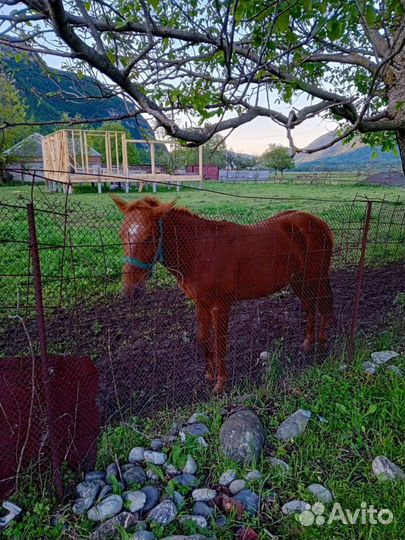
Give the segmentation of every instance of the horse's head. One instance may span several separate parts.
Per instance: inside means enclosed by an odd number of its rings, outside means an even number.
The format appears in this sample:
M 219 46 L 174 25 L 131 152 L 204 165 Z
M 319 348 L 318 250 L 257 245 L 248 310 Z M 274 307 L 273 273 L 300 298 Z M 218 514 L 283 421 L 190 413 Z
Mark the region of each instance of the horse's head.
M 167 204 L 161 203 L 158 199 L 151 197 L 146 197 L 135 201 L 127 202 L 113 195 L 113 200 L 125 217 L 120 230 L 120 234 L 124 249 L 124 296 L 130 298 L 143 289 L 147 279 L 157 261 L 163 262 L 163 218 L 174 206 L 173 202 Z

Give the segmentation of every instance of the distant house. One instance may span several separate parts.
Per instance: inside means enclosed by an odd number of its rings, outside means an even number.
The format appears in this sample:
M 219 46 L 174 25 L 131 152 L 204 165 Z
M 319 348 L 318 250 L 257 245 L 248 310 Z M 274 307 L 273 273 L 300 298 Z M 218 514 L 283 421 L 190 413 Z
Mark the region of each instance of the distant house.
M 43 181 L 46 174 L 43 173 L 42 135 L 38 133 L 34 133 L 29 136 L 4 152 L 3 155 L 7 157 L 7 164 L 5 168 L 8 173 L 12 176 L 13 180 L 30 183 L 32 180 L 34 171 L 38 173 L 37 181 Z M 88 151 L 89 165 L 102 166 L 102 155 L 89 146 Z

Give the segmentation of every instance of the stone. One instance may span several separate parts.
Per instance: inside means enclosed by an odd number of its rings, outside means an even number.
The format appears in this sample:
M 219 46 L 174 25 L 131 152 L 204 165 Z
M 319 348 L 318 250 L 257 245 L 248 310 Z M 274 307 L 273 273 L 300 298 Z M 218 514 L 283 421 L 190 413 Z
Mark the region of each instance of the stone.
M 85 481 L 78 484 L 76 488 L 77 492 L 79 496 L 83 501 L 84 505 L 84 511 L 88 510 L 93 504 L 101 488 L 105 485 L 103 481 L 99 480 L 94 480 L 92 481 Z
M 206 502 L 211 500 L 214 499 L 217 494 L 215 490 L 206 488 L 202 488 L 198 489 L 194 489 L 192 493 L 192 497 L 195 501 L 199 501 Z
M 372 468 L 373 472 L 379 480 L 387 481 L 398 480 L 405 480 L 405 474 L 403 470 L 398 466 L 391 461 L 385 456 L 377 456 L 372 463 Z
M 267 351 L 262 351 L 259 356 L 260 359 L 264 361 L 267 361 L 271 359 L 271 354 Z
M 85 481 L 90 481 L 99 480 L 104 481 L 106 476 L 104 472 L 100 471 L 91 471 L 85 475 Z
M 106 485 L 104 486 L 103 486 L 99 494 L 98 495 L 97 500 L 99 501 L 101 500 L 112 493 L 113 491 L 112 486 L 110 485 Z
M 106 482 L 110 484 L 111 482 L 111 477 L 114 476 L 118 481 L 119 473 L 118 468 L 116 464 L 117 463 L 112 463 L 107 467 L 105 476 L 106 478 Z
M 124 511 L 100 525 L 94 530 L 90 536 L 90 540 L 105 540 L 106 538 L 111 539 L 117 539 L 117 540 L 121 538 L 121 529 L 125 530 L 136 525 L 137 520 L 137 516 L 128 512 Z
M 191 434 L 189 435 L 196 436 L 203 436 L 209 433 L 209 429 L 205 424 L 198 422 L 183 427 L 180 433 Z
M 258 514 L 259 508 L 259 499 L 258 495 L 249 489 L 246 489 L 239 492 L 234 498 L 237 501 L 241 503 L 245 510 L 249 515 L 254 516 Z
M 363 367 L 364 371 L 370 375 L 375 375 L 377 371 L 378 367 L 377 365 L 370 361 L 367 361 L 363 362 Z
M 305 511 L 307 511 L 311 509 L 311 505 L 309 503 L 299 500 L 293 500 L 284 504 L 281 509 L 284 515 L 290 515 L 296 513 L 301 513 Z
M 262 424 L 257 415 L 249 409 L 245 409 L 232 414 L 224 423 L 221 428 L 220 437 L 221 451 L 228 457 L 242 464 L 250 464 L 254 461 L 258 461 L 265 439 L 265 432 Z
M 333 499 L 333 497 L 331 491 L 324 486 L 320 484 L 312 484 L 307 487 L 307 491 L 309 491 L 315 497 L 322 502 L 326 504 L 330 503 Z
M 176 517 L 178 512 L 176 507 L 174 503 L 170 500 L 165 500 L 160 503 L 148 513 L 147 519 L 163 526 L 165 526 L 172 522 Z
M 237 473 L 233 470 L 231 469 L 226 471 L 220 476 L 219 480 L 219 484 L 225 486 L 227 486 L 237 478 Z
M 121 471 L 121 472 L 125 472 L 130 469 L 131 469 L 136 465 L 133 463 L 129 463 L 125 464 L 120 467 Z
M 145 530 L 139 530 L 134 533 L 130 538 L 130 540 L 155 540 L 156 538 L 155 534 L 153 532 Z
M 160 497 L 160 491 L 154 486 L 146 486 L 141 489 L 141 492 L 145 494 L 146 500 L 142 510 L 143 514 L 148 512 L 158 504 Z
M 398 357 L 398 353 L 397 353 L 393 351 L 377 351 L 379 352 L 374 352 L 371 354 L 372 362 L 378 366 L 384 364 L 388 362 L 394 358 Z
M 176 422 L 173 422 L 169 431 L 169 436 L 177 436 L 179 433 L 182 427 L 182 424 L 178 422 L 174 421 Z
M 6 529 L 12 521 L 16 519 L 23 511 L 19 506 L 14 503 L 10 501 L 5 501 L 2 503 L 2 507 L 9 512 L 5 516 L 0 516 L 0 530 Z
M 183 473 L 188 474 L 194 475 L 197 471 L 197 465 L 194 459 L 191 455 L 188 455 L 187 458 L 186 462 L 182 470 Z
M 236 535 L 236 539 L 239 540 L 259 540 L 259 534 L 253 529 L 249 527 L 242 527 L 237 530 Z
M 290 466 L 284 461 L 280 459 L 274 457 L 270 457 L 269 460 L 272 467 L 272 468 L 276 469 L 280 472 L 284 473 L 288 473 L 290 470 Z
M 252 481 L 258 481 L 262 479 L 262 474 L 257 470 L 253 470 L 248 473 L 245 478 L 247 482 Z
M 229 486 L 229 489 L 233 495 L 235 495 L 241 491 L 246 488 L 246 481 L 240 479 L 236 479 L 238 480 L 234 480 Z
M 155 482 L 159 481 L 159 477 L 157 473 L 150 469 L 147 469 L 146 472 L 147 478 L 151 481 Z
M 208 444 L 204 438 L 205 437 L 199 436 L 198 436 L 196 440 L 200 445 L 200 446 L 204 448 L 208 448 Z
M 200 528 L 204 529 L 208 527 L 208 524 L 206 518 L 200 515 L 197 515 L 187 514 L 183 516 L 179 520 L 182 525 L 188 521 L 191 521 L 195 523 Z
M 174 465 L 165 463 L 164 466 L 165 469 L 167 474 L 175 476 L 181 474 L 181 470 L 180 472 Z
M 82 499 L 77 499 L 72 506 L 72 510 L 74 514 L 79 515 L 81 515 L 85 513 L 88 508 L 86 508 L 86 505 L 84 500 Z
M 135 447 L 133 448 L 132 448 L 129 454 L 128 461 L 131 463 L 143 462 L 144 458 L 145 448 L 141 447 Z
M 283 422 L 282 422 L 278 428 L 275 436 L 280 440 L 286 441 L 289 440 L 294 439 L 303 433 L 306 427 L 311 416 L 311 412 L 303 409 L 299 409 L 290 416 Z
M 141 491 L 130 491 L 123 494 L 123 499 L 126 503 L 125 506 L 130 512 L 135 513 L 142 510 L 144 508 L 146 501 L 146 494 Z
M 401 377 L 403 376 L 403 373 L 400 368 L 394 365 L 389 365 L 388 367 L 387 365 L 387 370 L 391 371 L 392 372 L 398 376 Z
M 219 528 L 223 528 L 227 526 L 228 522 L 225 516 L 221 515 L 217 517 L 216 522 L 216 526 Z
M 127 485 L 136 484 L 142 484 L 146 483 L 147 479 L 146 473 L 145 472 L 142 468 L 135 466 L 130 469 L 124 472 L 123 474 L 123 478 L 125 482 Z
M 163 449 L 164 445 L 164 444 L 163 440 L 159 438 L 156 438 L 151 441 L 151 449 L 154 451 L 159 452 Z
M 109 495 L 98 504 L 94 506 L 88 511 L 87 516 L 89 520 L 94 521 L 102 521 L 106 519 L 110 518 L 120 513 L 122 509 L 123 505 L 123 501 L 121 497 L 117 495 Z
M 144 453 L 144 458 L 146 462 L 151 463 L 155 465 L 163 465 L 167 460 L 167 455 L 161 452 L 159 452 L 151 450 L 146 450 Z
M 178 510 L 179 509 L 183 507 L 185 503 L 185 499 L 183 495 L 179 492 L 178 491 L 174 491 L 172 497 L 172 499 Z
M 208 422 L 209 420 L 208 416 L 206 414 L 202 413 L 196 412 L 187 420 L 187 424 L 192 424 L 202 422 Z
M 192 514 L 200 516 L 203 516 L 206 520 L 210 520 L 215 514 L 215 508 L 210 506 L 204 502 L 199 501 L 194 503 L 192 510 Z
M 138 521 L 135 528 L 135 531 L 146 530 L 148 530 L 148 523 L 145 521 Z
M 184 486 L 193 487 L 198 485 L 198 481 L 196 477 L 192 475 L 188 474 L 182 474 L 177 476 L 176 476 L 174 480 L 179 484 Z

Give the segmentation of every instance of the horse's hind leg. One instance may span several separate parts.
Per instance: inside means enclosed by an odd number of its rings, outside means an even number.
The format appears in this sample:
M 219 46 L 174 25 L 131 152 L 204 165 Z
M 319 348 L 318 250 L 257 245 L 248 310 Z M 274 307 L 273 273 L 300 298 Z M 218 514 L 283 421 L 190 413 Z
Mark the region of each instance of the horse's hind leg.
M 207 364 L 207 369 L 206 378 L 212 382 L 215 380 L 214 362 L 212 346 L 212 322 L 210 313 L 208 308 L 204 307 L 200 302 L 196 302 L 197 328 L 197 340 L 201 348 Z
M 227 377 L 226 355 L 227 351 L 227 338 L 229 318 L 229 313 L 230 307 L 228 305 L 219 307 L 216 306 L 211 309 L 211 315 L 213 324 L 214 338 L 214 356 L 218 374 L 217 378 L 217 382 L 214 389 L 215 393 L 221 393 L 223 390 L 226 383 Z

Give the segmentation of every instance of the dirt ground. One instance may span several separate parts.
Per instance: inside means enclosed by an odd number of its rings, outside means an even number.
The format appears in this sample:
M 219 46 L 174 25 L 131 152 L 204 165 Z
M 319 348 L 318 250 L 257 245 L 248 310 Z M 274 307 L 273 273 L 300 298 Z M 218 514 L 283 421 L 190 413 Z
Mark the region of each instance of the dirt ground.
M 175 407 L 202 401 L 211 395 L 211 385 L 204 380 L 205 364 L 196 345 L 195 334 L 195 316 L 193 306 L 179 289 L 163 289 L 146 294 L 142 300 L 132 307 L 118 297 L 91 309 L 80 306 L 74 311 L 57 313 L 48 323 L 47 328 L 50 353 L 89 355 L 97 364 L 100 377 L 100 404 L 103 425 L 132 415 L 143 416 L 166 407 Z M 246 380 L 259 383 L 266 366 L 259 358 L 260 351 L 278 351 L 284 375 L 288 377 L 310 364 L 323 361 L 318 355 L 302 355 L 299 349 L 305 333 L 305 322 L 298 299 L 289 290 L 271 297 L 249 302 L 242 302 L 234 305 L 230 322 L 228 362 L 229 374 L 229 388 Z M 404 267 L 400 262 L 385 267 L 366 270 L 360 309 L 359 330 L 367 334 L 384 327 L 398 292 L 405 290 Z M 337 320 L 331 330 L 331 348 L 341 349 L 350 326 L 357 273 L 354 269 L 334 272 L 332 279 Z M 24 338 L 19 328 L 14 327 L 0 337 L 3 354 L 10 355 L 21 353 L 21 344 Z M 32 333 L 35 329 L 35 323 L 26 326 Z

